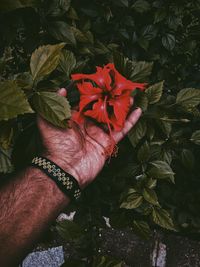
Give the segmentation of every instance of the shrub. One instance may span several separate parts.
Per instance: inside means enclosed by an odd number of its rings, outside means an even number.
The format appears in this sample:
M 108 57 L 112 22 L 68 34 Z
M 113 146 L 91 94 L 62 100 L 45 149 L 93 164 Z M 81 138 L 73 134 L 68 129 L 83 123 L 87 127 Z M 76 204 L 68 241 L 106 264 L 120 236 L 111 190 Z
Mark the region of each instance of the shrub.
M 129 0 L 90 1 L 68 0 L 14 1 L 0 2 L 0 31 L 2 41 L 0 45 L 0 67 L 1 71 L 0 84 L 0 169 L 2 173 L 12 172 L 13 168 L 20 169 L 41 149 L 40 141 L 35 121 L 36 113 L 42 114 L 45 118 L 57 126 L 64 127 L 66 119 L 71 115 L 67 100 L 61 103 L 59 98 L 54 106 L 48 107 L 49 99 L 59 87 L 72 87 L 70 80 L 71 73 L 79 72 L 92 73 L 96 66 L 113 61 L 119 71 L 131 80 L 141 82 L 148 81 L 149 86 L 145 93 L 137 93 L 134 104 L 143 108 L 143 116 L 137 125 L 120 145 L 119 156 L 108 163 L 95 182 L 86 189 L 79 205 L 70 205 L 69 210 L 77 209 L 73 223 L 62 223 L 56 227 L 63 235 L 80 249 L 80 257 L 90 259 L 95 255 L 94 266 L 119 266 L 117 262 L 98 258 L 98 244 L 95 238 L 100 228 L 106 227 L 104 216 L 110 218 L 111 227 L 130 228 L 144 237 L 148 237 L 151 228 L 157 225 L 169 230 L 180 231 L 190 234 L 199 232 L 200 224 L 199 196 L 200 180 L 199 174 L 200 116 L 199 110 L 200 96 L 200 67 L 199 63 L 200 53 L 199 15 L 200 11 L 200 1 Z M 78 99 L 71 88 L 68 101 L 73 105 Z M 65 107 L 65 113 L 58 112 Z M 69 235 L 69 230 L 75 235 Z M 77 238 L 77 230 L 80 234 Z

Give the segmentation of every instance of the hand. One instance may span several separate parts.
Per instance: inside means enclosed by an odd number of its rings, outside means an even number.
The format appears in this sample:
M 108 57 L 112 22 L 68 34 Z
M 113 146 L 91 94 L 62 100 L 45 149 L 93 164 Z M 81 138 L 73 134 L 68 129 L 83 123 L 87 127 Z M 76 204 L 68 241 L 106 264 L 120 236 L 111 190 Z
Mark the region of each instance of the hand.
M 52 160 L 67 172 L 73 175 L 78 181 L 81 189 L 94 180 L 94 179 L 104 166 L 106 159 L 105 149 L 110 145 L 111 139 L 109 135 L 104 130 L 97 126 L 92 122 L 88 120 L 86 125 L 80 125 L 80 127 L 72 123 L 71 128 L 63 129 L 57 128 L 52 125 L 41 117 L 38 117 L 38 124 L 45 149 L 46 149 L 45 156 Z M 139 107 L 130 114 L 125 123 L 123 130 L 119 132 L 113 131 L 112 134 L 115 141 L 117 143 L 121 140 L 136 123 L 140 117 L 142 112 Z M 66 97 L 66 89 L 60 89 L 58 93 L 64 97 Z

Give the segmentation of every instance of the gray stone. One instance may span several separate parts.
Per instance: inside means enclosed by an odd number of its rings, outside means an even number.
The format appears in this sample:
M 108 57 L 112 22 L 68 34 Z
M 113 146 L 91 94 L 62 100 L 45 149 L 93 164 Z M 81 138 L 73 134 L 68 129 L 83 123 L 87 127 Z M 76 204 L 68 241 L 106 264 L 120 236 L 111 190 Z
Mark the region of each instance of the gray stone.
M 115 230 L 111 228 L 101 229 L 98 239 L 99 249 L 99 253 L 103 255 L 109 255 L 112 257 L 123 260 L 126 264 L 125 267 L 200 267 L 200 241 L 176 234 L 163 231 L 153 231 L 151 238 L 147 240 L 144 240 L 135 235 L 132 231 L 125 231 Z M 34 252 L 26 258 L 21 267 L 59 267 L 64 261 L 64 259 L 75 258 L 79 258 L 79 254 L 75 247 L 58 236 L 55 231 L 55 238 L 49 243 L 45 245 L 36 247 L 37 252 Z M 46 246 L 55 248 L 44 251 Z M 38 252 L 38 250 L 43 250 L 42 252 Z M 64 256 L 62 255 L 64 250 Z
M 64 257 L 63 250 L 62 246 L 58 246 L 60 247 L 51 248 L 47 250 L 38 252 L 34 252 L 28 255 L 25 259 L 22 264 L 22 267 L 60 267 L 64 262 Z

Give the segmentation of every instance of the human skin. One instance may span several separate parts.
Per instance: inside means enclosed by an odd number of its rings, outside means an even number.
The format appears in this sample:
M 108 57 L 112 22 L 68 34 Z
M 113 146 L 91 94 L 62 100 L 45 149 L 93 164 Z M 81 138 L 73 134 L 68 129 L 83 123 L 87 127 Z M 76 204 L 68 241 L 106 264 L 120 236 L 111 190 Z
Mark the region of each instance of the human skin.
M 69 203 L 69 198 L 63 194 L 54 182 L 40 170 L 33 167 L 28 167 L 10 180 L 0 191 L 0 267 L 13 267 L 18 266 L 23 259 L 31 250 L 43 233 Z M 63 129 L 57 128 L 52 125 L 39 116 L 38 121 L 38 125 L 45 150 L 43 154 L 57 164 L 67 172 L 73 175 L 82 189 L 93 181 L 104 165 L 108 155 L 105 152 L 107 147 L 109 147 L 111 140 L 110 136 L 101 128 L 89 121 L 84 125 L 78 127 L 71 123 L 71 128 Z M 138 108 L 129 115 L 121 132 L 112 131 L 112 136 L 117 144 L 136 123 L 141 115 L 141 109 Z M 59 94 L 66 97 L 66 89 L 60 89 Z

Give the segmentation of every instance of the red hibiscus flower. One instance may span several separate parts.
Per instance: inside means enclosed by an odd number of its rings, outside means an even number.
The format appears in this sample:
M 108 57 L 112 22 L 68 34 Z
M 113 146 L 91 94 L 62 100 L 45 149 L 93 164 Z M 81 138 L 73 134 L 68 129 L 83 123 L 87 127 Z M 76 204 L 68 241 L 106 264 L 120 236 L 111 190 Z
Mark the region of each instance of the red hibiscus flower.
M 135 83 L 127 79 L 120 74 L 115 68 L 114 64 L 110 63 L 102 68 L 97 66 L 97 72 L 93 74 L 72 74 L 72 81 L 78 81 L 77 85 L 80 95 L 79 111 L 75 120 L 78 122 L 82 121 L 84 117 L 90 117 L 101 123 L 107 124 L 111 134 L 111 128 L 119 132 L 123 127 L 128 113 L 130 108 L 131 102 L 131 92 L 137 88 L 144 90 L 146 85 L 147 84 L 141 83 Z

